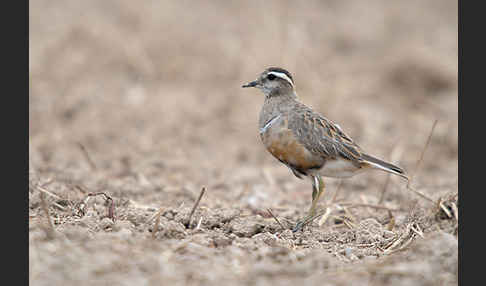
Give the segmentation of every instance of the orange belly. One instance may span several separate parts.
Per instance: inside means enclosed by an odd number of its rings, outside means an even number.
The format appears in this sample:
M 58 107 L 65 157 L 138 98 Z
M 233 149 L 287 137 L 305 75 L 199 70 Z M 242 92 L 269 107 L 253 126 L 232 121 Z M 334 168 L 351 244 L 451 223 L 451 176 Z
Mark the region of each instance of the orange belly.
M 301 144 L 298 141 L 290 130 L 284 127 L 282 128 L 273 128 L 264 134 L 262 136 L 262 140 L 268 151 L 278 159 L 299 169 L 304 170 L 321 166 L 325 162 L 321 157 L 314 155 L 310 152 Z

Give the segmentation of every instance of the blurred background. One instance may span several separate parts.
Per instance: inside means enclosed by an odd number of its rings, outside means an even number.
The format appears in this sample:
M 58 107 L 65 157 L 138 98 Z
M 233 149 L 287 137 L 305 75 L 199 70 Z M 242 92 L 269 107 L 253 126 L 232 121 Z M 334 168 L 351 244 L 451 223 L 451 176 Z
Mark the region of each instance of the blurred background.
M 264 149 L 258 134 L 258 117 L 264 96 L 257 90 L 242 89 L 241 85 L 254 79 L 268 66 L 282 67 L 292 72 L 300 100 L 338 124 L 367 152 L 396 163 L 413 173 L 434 121 L 439 120 L 413 185 L 434 198 L 457 188 L 458 124 L 457 66 L 458 62 L 457 1 L 431 0 L 388 1 L 384 0 L 272 1 L 51 1 L 29 1 L 29 164 L 31 180 L 56 179 L 52 187 L 59 194 L 70 190 L 69 182 L 79 183 L 93 189 L 105 188 L 115 197 L 160 205 L 177 205 L 206 185 L 212 197 L 205 202 L 209 207 L 283 207 L 304 208 L 309 203 L 310 183 L 296 178 Z M 377 200 L 387 175 L 377 172 L 357 176 L 343 182 L 342 196 L 350 200 L 363 193 Z M 414 195 L 401 191 L 404 182 L 392 177 L 386 201 L 397 206 Z M 330 178 L 328 185 L 332 191 L 339 182 Z
M 300 99 L 337 123 L 366 150 L 388 160 L 394 148 L 400 151 L 395 159 L 410 170 L 414 167 L 435 119 L 439 120 L 427 157 L 436 159 L 423 162 L 438 176 L 457 177 L 457 7 L 456 1 L 292 1 L 146 1 L 142 4 L 131 1 L 42 1 L 30 1 L 29 16 L 29 65 L 30 81 L 29 104 L 29 134 L 31 163 L 60 173 L 73 172 L 73 176 L 87 167 L 73 143 L 81 142 L 97 160 L 100 168 L 118 168 L 120 162 L 129 162 L 137 169 L 158 163 L 157 180 L 169 180 L 171 170 L 182 168 L 194 175 L 170 183 L 208 184 L 216 176 L 237 174 L 240 169 L 270 167 L 287 177 L 289 172 L 265 151 L 258 136 L 257 119 L 264 98 L 259 91 L 241 89 L 242 84 L 255 79 L 267 66 L 282 66 L 293 74 Z
M 367 152 L 396 163 L 413 173 L 434 121 L 439 120 L 419 171 L 426 175 L 417 176 L 417 184 L 424 186 L 457 185 L 457 3 L 453 1 L 374 1 L 146 1 L 142 4 L 131 1 L 31 1 L 29 13 L 29 71 L 30 81 L 29 104 L 29 131 L 30 167 L 38 173 L 96 185 L 100 183 L 113 187 L 116 194 L 148 200 L 161 200 L 159 189 L 186 187 L 193 190 L 205 185 L 220 190 L 222 198 L 235 203 L 235 187 L 250 188 L 266 182 L 261 170 L 268 170 L 280 189 L 307 189 L 308 182 L 299 181 L 264 149 L 258 136 L 258 116 L 264 97 L 258 90 L 241 89 L 242 84 L 254 79 L 268 66 L 281 66 L 293 74 L 300 99 L 338 124 Z M 349 192 L 382 187 L 371 183 L 384 181 L 385 174 L 377 173 L 347 180 Z M 95 177 L 81 149 L 87 152 L 102 176 Z M 303 205 L 307 202 L 308 191 L 300 191 Z M 119 180 L 105 180 L 107 174 Z M 145 188 L 140 180 L 151 182 Z M 255 193 L 264 197 L 258 189 Z

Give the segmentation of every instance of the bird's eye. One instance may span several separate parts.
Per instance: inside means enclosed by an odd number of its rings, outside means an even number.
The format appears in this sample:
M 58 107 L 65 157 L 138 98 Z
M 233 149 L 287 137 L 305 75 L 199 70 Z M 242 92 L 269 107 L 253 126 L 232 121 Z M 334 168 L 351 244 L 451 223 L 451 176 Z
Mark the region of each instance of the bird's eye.
M 266 77 L 270 80 L 273 80 L 277 77 L 275 75 L 271 74 L 270 74 Z

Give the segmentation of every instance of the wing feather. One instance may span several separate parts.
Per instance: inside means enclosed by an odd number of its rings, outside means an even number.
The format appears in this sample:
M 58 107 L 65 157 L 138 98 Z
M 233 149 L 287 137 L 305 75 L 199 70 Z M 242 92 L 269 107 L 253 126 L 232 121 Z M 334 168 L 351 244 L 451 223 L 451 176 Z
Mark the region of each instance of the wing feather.
M 297 110 L 289 113 L 289 127 L 296 135 L 300 142 L 311 152 L 321 156 L 326 159 L 336 159 L 339 157 L 343 157 L 358 164 L 362 161 L 362 153 L 361 149 L 349 136 L 345 134 L 339 126 L 308 107 L 301 103 L 295 106 Z

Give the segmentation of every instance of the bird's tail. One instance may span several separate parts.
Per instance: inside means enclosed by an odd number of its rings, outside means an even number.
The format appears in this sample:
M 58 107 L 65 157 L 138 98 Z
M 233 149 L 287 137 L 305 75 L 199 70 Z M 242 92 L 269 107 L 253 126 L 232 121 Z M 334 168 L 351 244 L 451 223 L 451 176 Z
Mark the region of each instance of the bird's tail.
M 373 167 L 382 170 L 399 176 L 406 179 L 408 181 L 409 179 L 404 170 L 401 168 L 397 166 L 390 163 L 385 162 L 381 160 L 366 154 L 362 154 L 361 158 L 367 163 Z

